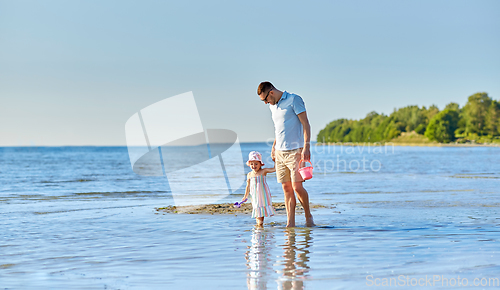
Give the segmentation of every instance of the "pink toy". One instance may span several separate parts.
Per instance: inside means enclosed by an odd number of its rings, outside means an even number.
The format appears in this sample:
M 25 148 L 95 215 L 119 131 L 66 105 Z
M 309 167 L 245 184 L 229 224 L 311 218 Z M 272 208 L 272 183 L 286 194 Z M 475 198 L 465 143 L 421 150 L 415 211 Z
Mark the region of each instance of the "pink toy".
M 247 199 L 245 199 L 240 202 L 235 202 L 233 206 L 239 208 L 240 208 L 243 203 L 247 201 Z
M 313 169 L 312 164 L 310 161 L 306 161 L 304 162 L 308 162 L 312 165 L 311 166 L 300 168 L 299 167 L 299 172 L 303 179 L 306 180 L 311 179 L 313 176 Z M 303 160 L 301 160 L 299 164 L 302 164 Z

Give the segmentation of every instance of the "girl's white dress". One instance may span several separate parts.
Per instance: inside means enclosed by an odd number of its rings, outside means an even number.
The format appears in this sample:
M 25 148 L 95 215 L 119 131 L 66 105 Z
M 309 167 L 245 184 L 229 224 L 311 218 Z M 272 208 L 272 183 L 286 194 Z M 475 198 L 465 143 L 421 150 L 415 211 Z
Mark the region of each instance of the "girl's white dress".
M 252 218 L 259 217 L 266 217 L 273 216 L 275 213 L 272 203 L 271 194 L 268 186 L 266 180 L 266 176 L 255 176 L 250 178 L 250 191 L 249 193 L 251 197 L 253 209 L 252 214 Z

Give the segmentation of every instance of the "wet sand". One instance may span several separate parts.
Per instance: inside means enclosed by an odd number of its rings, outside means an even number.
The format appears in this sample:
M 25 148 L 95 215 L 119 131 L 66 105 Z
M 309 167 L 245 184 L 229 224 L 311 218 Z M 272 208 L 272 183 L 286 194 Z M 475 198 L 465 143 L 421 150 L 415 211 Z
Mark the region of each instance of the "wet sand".
M 251 214 L 252 210 L 252 206 L 251 203 L 245 203 L 239 208 L 234 207 L 232 203 L 224 203 L 222 204 L 194 205 L 192 206 L 169 206 L 165 207 L 155 208 L 158 212 L 174 213 L 183 214 Z M 281 202 L 273 202 L 274 207 L 277 215 L 286 215 L 285 203 Z M 310 204 L 311 209 L 322 208 L 334 208 L 333 206 L 329 206 Z M 298 203 L 296 207 L 296 213 L 303 213 L 303 207 Z

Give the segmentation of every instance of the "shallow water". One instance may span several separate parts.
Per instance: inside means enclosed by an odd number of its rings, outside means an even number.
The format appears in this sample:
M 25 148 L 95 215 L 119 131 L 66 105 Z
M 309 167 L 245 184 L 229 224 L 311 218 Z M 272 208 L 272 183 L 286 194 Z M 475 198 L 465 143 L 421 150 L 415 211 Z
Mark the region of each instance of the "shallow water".
M 7 289 L 221 289 L 362 289 L 389 283 L 415 288 L 455 288 L 459 275 L 461 283 L 467 282 L 470 289 L 492 289 L 496 278 L 500 279 L 499 247 L 500 165 L 500 148 L 388 147 L 376 152 L 338 146 L 313 148 L 314 178 L 305 183 L 313 203 L 336 207 L 316 209 L 313 213 L 318 227 L 305 229 L 303 216 L 297 216 L 297 228 L 285 229 L 285 216 L 266 218 L 264 229 L 254 228 L 254 221 L 247 215 L 183 215 L 158 213 L 153 208 L 173 204 L 167 179 L 159 177 L 145 177 L 134 174 L 129 165 L 126 147 L 0 148 L 0 287 Z M 260 150 L 267 159 L 269 148 L 263 143 L 241 144 L 245 155 L 252 150 Z M 275 201 L 283 201 L 279 185 L 270 177 L 268 181 Z M 241 199 L 243 189 L 225 198 L 220 202 L 233 202 Z M 356 170 L 356 164 L 363 164 L 363 157 L 368 170 Z

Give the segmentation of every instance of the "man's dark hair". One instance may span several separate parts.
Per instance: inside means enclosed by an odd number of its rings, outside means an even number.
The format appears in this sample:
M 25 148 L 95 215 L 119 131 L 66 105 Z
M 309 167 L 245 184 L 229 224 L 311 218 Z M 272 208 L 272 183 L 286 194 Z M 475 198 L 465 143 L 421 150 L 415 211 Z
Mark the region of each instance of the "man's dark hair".
M 261 95 L 262 93 L 267 91 L 271 89 L 275 89 L 275 88 L 271 82 L 265 81 L 266 82 L 261 82 L 258 87 L 257 91 L 257 95 Z

